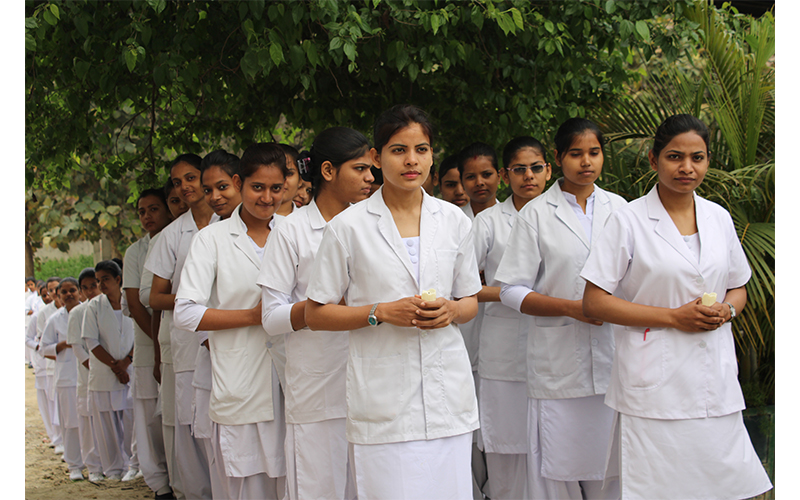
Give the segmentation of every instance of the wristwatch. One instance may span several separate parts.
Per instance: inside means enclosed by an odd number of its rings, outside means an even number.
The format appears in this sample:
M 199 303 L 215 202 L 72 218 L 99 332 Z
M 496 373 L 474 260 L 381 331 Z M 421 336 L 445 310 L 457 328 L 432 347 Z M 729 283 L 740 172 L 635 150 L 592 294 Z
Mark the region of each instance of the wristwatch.
M 731 316 L 730 320 L 732 320 L 736 315 L 736 310 L 734 306 L 731 303 L 727 302 L 723 302 L 728 305 L 730 309 Z
M 370 326 L 376 326 L 380 324 L 381 323 L 377 318 L 375 314 L 375 312 L 379 303 L 375 303 L 372 307 L 369 314 L 368 318 L 368 322 Z

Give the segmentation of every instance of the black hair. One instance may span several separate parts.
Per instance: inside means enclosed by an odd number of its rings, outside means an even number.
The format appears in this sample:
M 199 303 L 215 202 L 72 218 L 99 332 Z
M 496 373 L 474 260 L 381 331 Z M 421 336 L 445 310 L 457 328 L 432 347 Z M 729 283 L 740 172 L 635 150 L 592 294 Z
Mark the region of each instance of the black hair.
M 67 277 L 62 279 L 59 283 L 57 290 L 60 290 L 61 286 L 66 283 L 71 283 L 75 285 L 80 290 L 80 286 L 77 280 L 73 277 Z
M 25 282 L 27 285 L 27 282 L 32 281 L 35 283 L 36 283 L 35 277 L 31 276 L 25 278 Z
M 292 158 L 292 160 L 296 163 L 298 159 L 300 154 L 298 150 L 292 146 L 287 144 L 282 144 L 278 144 L 285 154 Z
M 502 153 L 503 164 L 505 168 L 509 168 L 516 154 L 521 150 L 525 148 L 532 148 L 546 160 L 546 154 L 545 149 L 541 142 L 534 138 L 529 136 L 521 136 L 513 139 L 506 144 Z
M 38 281 L 36 287 L 37 285 L 37 290 L 40 294 L 41 295 L 42 290 L 45 289 L 46 291 L 46 283 L 42 282 L 44 281 Z
M 115 262 L 119 267 L 121 271 L 123 268 L 123 261 L 119 258 L 115 257 L 111 259 L 114 263 Z
M 170 200 L 169 199 L 170 194 L 175 187 L 174 183 L 173 183 L 171 178 L 168 178 L 163 188 L 162 187 L 164 195 L 164 196 L 166 200 Z
M 242 181 L 251 176 L 262 166 L 275 166 L 279 168 L 285 178 L 288 174 L 288 170 L 286 166 L 286 159 L 285 154 L 278 144 L 272 142 L 270 143 L 255 143 L 248 147 L 244 152 L 241 158 L 240 163 L 239 175 Z
M 706 125 L 700 119 L 688 114 L 677 114 L 667 118 L 656 130 L 652 149 L 654 156 L 658 157 L 663 148 L 676 136 L 684 133 L 693 131 L 699 135 L 704 141 L 707 151 L 709 146 L 709 131 Z
M 121 277 L 122 273 L 121 266 L 113 259 L 109 260 L 105 260 L 98 263 L 95 267 L 95 272 L 104 271 L 109 273 L 114 277 Z
M 62 279 L 60 277 L 55 276 L 48 278 L 46 281 L 46 285 L 47 285 L 51 282 L 58 282 Z
M 461 175 L 463 175 L 464 168 L 467 160 L 473 158 L 485 156 L 489 158 L 491 163 L 495 170 L 499 170 L 497 159 L 497 155 L 494 149 L 488 144 L 481 142 L 474 142 L 467 146 L 460 151 L 457 156 L 458 168 Z
M 408 104 L 400 104 L 394 106 L 380 115 L 375 122 L 373 128 L 373 132 L 374 148 L 380 153 L 382 149 L 395 133 L 402 129 L 415 123 L 419 124 L 428 138 L 430 144 L 432 145 L 434 141 L 434 129 L 425 111 L 416 106 Z
M 569 119 L 562 123 L 558 129 L 554 138 L 555 147 L 557 151 L 559 161 L 570 148 L 576 138 L 588 131 L 595 135 L 600 145 L 602 151 L 604 143 L 604 138 L 602 133 L 596 124 L 590 120 L 583 118 L 576 117 Z
M 372 183 L 373 184 L 383 185 L 384 181 L 383 180 L 382 170 L 378 168 L 371 164 L 370 169 L 374 179 Z
M 459 165 L 457 153 L 452 155 L 448 156 L 441 161 L 438 169 L 439 181 L 441 182 L 442 177 L 447 174 L 450 170 L 454 169 L 458 170 Z
M 86 278 L 96 278 L 94 268 L 90 267 L 88 267 L 83 269 L 80 273 L 78 278 L 78 282 L 79 284 Z
M 180 163 L 184 162 L 189 164 L 196 168 L 196 169 L 201 170 L 201 164 L 202 160 L 200 156 L 192 153 L 186 153 L 180 155 L 174 159 L 170 166 L 169 173 L 174 167 Z
M 327 160 L 337 169 L 346 162 L 360 157 L 369 151 L 370 147 L 369 141 L 362 133 L 347 127 L 333 127 L 325 130 L 316 136 L 310 150 L 301 154 L 297 161 L 299 170 L 304 181 L 311 183 L 316 195 L 323 181 L 321 166 Z
M 229 153 L 223 149 L 219 149 L 209 153 L 202 159 L 200 167 L 201 173 L 201 184 L 203 174 L 206 170 L 214 166 L 216 166 L 223 170 L 230 178 L 239 173 L 240 165 L 240 161 L 239 157 L 233 154 Z
M 150 188 L 141 192 L 137 199 L 136 206 L 138 209 L 139 202 L 144 198 L 150 196 L 156 196 L 164 205 L 167 209 L 167 203 L 165 194 L 163 189 L 154 188 Z

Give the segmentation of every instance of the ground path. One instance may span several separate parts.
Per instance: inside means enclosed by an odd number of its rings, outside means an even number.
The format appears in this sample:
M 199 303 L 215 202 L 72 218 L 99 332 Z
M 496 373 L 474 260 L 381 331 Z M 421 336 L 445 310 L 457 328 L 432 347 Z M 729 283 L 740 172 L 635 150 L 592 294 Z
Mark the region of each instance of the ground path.
M 100 483 L 92 483 L 87 480 L 74 482 L 69 479 L 67 466 L 47 443 L 47 438 L 38 408 L 33 369 L 25 369 L 25 499 L 56 500 L 110 499 L 119 500 L 142 499 L 152 499 L 154 495 L 141 478 L 129 482 L 113 481 L 104 481 Z M 84 477 L 89 475 L 84 468 Z M 20 370 L 25 365 L 20 364 Z

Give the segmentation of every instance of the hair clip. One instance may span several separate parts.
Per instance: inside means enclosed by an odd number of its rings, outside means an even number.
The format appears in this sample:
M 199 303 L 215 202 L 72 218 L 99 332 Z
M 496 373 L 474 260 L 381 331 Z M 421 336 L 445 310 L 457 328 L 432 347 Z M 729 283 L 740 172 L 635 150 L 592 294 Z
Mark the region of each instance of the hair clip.
M 309 151 L 303 151 L 299 156 L 296 162 L 299 172 L 302 177 L 306 177 L 310 174 L 311 162 L 311 157 Z

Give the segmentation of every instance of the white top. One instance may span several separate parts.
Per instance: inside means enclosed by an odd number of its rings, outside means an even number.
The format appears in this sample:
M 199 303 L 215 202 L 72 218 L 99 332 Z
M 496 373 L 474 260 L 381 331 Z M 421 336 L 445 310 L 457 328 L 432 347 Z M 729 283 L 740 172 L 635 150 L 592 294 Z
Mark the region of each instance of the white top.
M 273 362 L 281 379 L 284 372 L 285 356 L 282 338 L 269 338 L 261 325 L 208 332 L 212 368 L 212 384 L 209 411 L 212 421 L 227 425 L 239 425 L 274 420 L 272 394 L 270 393 Z M 210 225 L 197 233 L 186 258 L 176 299 L 187 299 L 213 309 L 247 309 L 256 306 L 261 298 L 261 291 L 254 279 L 259 273 L 261 264 L 250 242 L 240 215 L 241 204 L 228 219 Z M 175 312 L 175 322 L 180 323 L 179 311 Z
M 71 348 L 65 348 L 59 353 L 56 352 L 56 346 L 58 342 L 67 340 L 67 326 L 69 314 L 64 306 L 62 307 L 48 319 L 44 331 L 41 341 L 41 348 L 44 355 L 56 356 L 55 369 L 55 377 L 56 387 L 75 387 L 77 384 L 77 368 L 75 358 Z
M 583 296 L 585 281 L 579 275 L 593 244 L 563 194 L 559 182 L 555 182 L 547 191 L 524 206 L 517 217 L 495 278 L 506 285 L 521 285 L 547 296 L 570 300 L 580 300 Z M 614 350 L 611 324 L 596 326 L 565 316 L 543 317 L 535 316 L 531 319 L 527 353 L 528 397 L 540 399 L 556 399 L 582 397 L 606 393 Z M 592 233 L 596 242 L 610 213 L 627 204 L 623 198 L 594 186 L 593 222 Z
M 159 343 L 162 363 L 173 364 L 170 337 L 170 331 L 172 323 L 172 311 L 160 311 L 161 317 L 157 334 Z M 142 271 L 140 280 L 139 297 L 141 303 L 149 307 L 151 286 L 154 274 L 145 267 Z M 155 243 L 158 239 L 161 233 L 160 232 L 150 239 L 145 258 L 145 263 L 151 254 Z M 159 315 L 159 312 L 154 313 Z
M 752 275 L 729 213 L 720 206 L 694 195 L 696 221 L 701 244 L 698 264 L 660 200 L 656 186 L 647 194 L 611 215 L 580 276 L 603 289 L 633 303 L 661 307 L 676 308 L 702 296 L 704 292 L 716 292 L 719 301 L 724 299 L 727 290 L 744 286 Z M 737 377 L 738 368 L 730 322 L 713 331 L 688 334 L 675 329 L 648 329 L 645 339 L 645 328 L 614 325 L 616 350 L 606 404 L 624 414 L 657 419 L 677 419 L 715 417 L 743 410 L 744 401 Z
M 82 330 L 82 337 L 87 344 L 89 339 L 94 339 L 104 348 L 113 359 L 119 360 L 127 356 L 133 347 L 134 338 L 133 327 L 133 321 L 128 317 L 122 316 L 120 322 L 106 295 L 101 293 L 87 303 Z M 101 362 L 94 354 L 90 352 L 89 390 L 96 391 L 116 391 L 124 389 L 127 384 L 121 384 L 109 366 Z
M 567 202 L 571 207 L 587 236 L 588 241 L 591 242 L 592 238 L 592 226 L 594 209 L 595 191 L 592 192 L 587 198 L 585 204 L 585 212 L 583 209 L 577 202 L 577 198 L 574 194 L 566 192 L 562 190 L 562 194 Z M 563 184 L 563 178 L 556 181 L 559 185 Z
M 461 207 L 459 207 L 464 213 L 466 215 L 469 217 L 470 221 L 473 221 L 476 216 L 474 213 L 473 208 L 472 210 L 471 202 L 468 202 L 468 203 Z M 495 200 L 495 205 L 500 202 L 496 198 Z
M 122 289 L 123 287 L 123 298 L 127 298 L 124 292 L 125 288 L 140 289 L 145 262 L 150 241 L 150 235 L 146 234 L 143 238 L 136 241 L 126 250 L 124 260 Z M 132 365 L 136 367 L 152 367 L 154 363 L 154 344 L 152 340 L 139 326 L 134 319 L 134 342 L 135 346 Z M 142 302 L 151 316 L 153 311 L 149 306 L 149 299 L 147 303 Z
M 88 393 L 88 382 L 89 370 L 81 363 L 90 358 L 89 353 L 82 338 L 82 332 L 83 322 L 88 302 L 83 302 L 71 310 L 68 317 L 67 336 L 67 342 L 72 346 L 71 349 L 76 359 L 77 373 L 77 393 L 79 397 L 87 397 Z
M 347 439 L 354 444 L 372 444 L 433 439 L 466 433 L 478 428 L 477 403 L 469 359 L 459 329 L 455 324 L 429 331 L 383 323 L 351 331 L 347 371 Z M 330 221 L 325 229 L 312 271 L 307 292 L 308 298 L 322 304 L 338 304 L 343 297 L 347 305 L 356 307 L 408 297 L 435 288 L 439 297 L 450 299 L 476 295 L 481 288 L 470 232 L 470 222 L 456 206 L 431 197 L 423 192 L 420 223 L 420 283 L 415 278 L 409 257 L 390 211 L 384 202 L 381 188 L 369 198 L 352 206 Z
M 40 345 L 40 352 L 41 350 L 41 340 L 47 320 L 55 313 L 57 309 L 53 301 L 41 308 L 40 314 L 37 316 L 36 325 L 37 333 L 36 340 Z M 45 366 L 46 375 L 53 376 L 55 375 L 55 361 L 47 358 L 42 358 Z
M 145 268 L 149 270 L 155 275 L 171 281 L 171 293 L 175 294 L 179 287 L 182 276 L 182 270 L 194 235 L 199 232 L 192 216 L 193 211 L 189 210 L 167 226 L 159 233 L 160 237 L 156 241 L 145 263 Z M 178 328 L 173 324 L 170 333 L 173 368 L 175 373 L 194 370 L 195 361 L 200 342 L 195 332 Z M 219 215 L 213 214 L 209 222 L 209 226 L 219 220 Z
M 292 331 L 290 315 L 293 304 L 305 300 L 314 261 L 327 224 L 313 199 L 309 204 L 299 209 L 288 217 L 269 235 L 266 252 L 270 260 L 269 264 L 262 267 L 256 282 L 262 287 L 262 323 L 266 331 L 273 336 L 285 335 L 286 363 L 286 384 L 284 388 L 286 412 L 286 422 L 294 424 L 308 423 L 347 416 L 345 390 L 346 370 L 348 355 L 348 332 L 312 331 L 306 327 L 298 331 Z
M 512 309 L 500 302 L 486 302 L 484 306 L 478 338 L 480 342 L 478 371 L 481 377 L 488 379 L 522 382 L 526 381 L 526 348 L 528 333 L 528 316 Z M 473 222 L 472 233 L 479 270 L 483 270 L 486 286 L 501 287 L 501 283 L 495 279 L 495 273 L 505 250 L 507 241 L 517 212 L 513 202 L 513 197 L 509 196 L 504 202 L 495 205 L 479 213 Z

